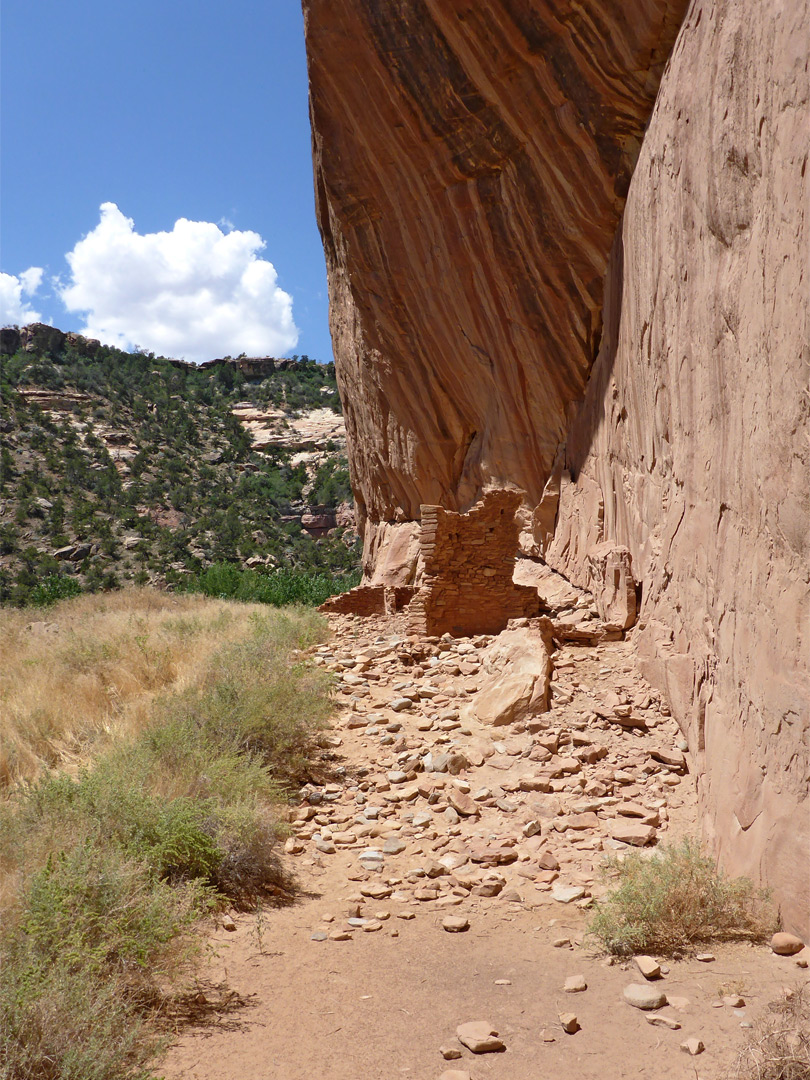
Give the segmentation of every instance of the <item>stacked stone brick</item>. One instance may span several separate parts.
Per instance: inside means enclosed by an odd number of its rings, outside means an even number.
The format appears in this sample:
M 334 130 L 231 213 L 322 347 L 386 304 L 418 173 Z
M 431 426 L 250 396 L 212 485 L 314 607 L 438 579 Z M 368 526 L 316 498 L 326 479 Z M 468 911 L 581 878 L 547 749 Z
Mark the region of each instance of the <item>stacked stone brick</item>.
M 424 576 L 420 587 L 408 608 L 409 627 L 412 633 L 423 635 L 451 634 L 455 636 L 500 632 L 512 618 L 537 616 L 541 608 L 536 589 L 514 584 L 512 578 L 518 543 L 518 526 L 515 515 L 521 500 L 517 492 L 499 490 L 489 493 L 466 514 L 449 512 L 437 506 L 421 506 L 421 554 L 424 565 Z
M 394 587 L 390 586 L 359 586 L 347 592 L 331 597 L 320 606 L 319 610 L 337 614 L 353 614 L 365 617 L 374 615 L 393 614 L 402 610 L 411 600 L 416 590 L 413 586 Z
M 501 632 L 512 618 L 537 616 L 540 612 L 540 601 L 535 588 L 513 584 L 512 578 L 518 543 L 518 525 L 515 519 L 521 496 L 515 492 L 500 490 L 490 492 L 466 514 L 446 511 L 438 506 L 422 505 L 421 511 L 420 551 L 425 573 L 419 587 L 361 586 L 325 601 L 320 610 L 333 613 L 366 616 L 395 613 L 407 608 L 410 633 L 427 636 L 449 633 L 455 636 Z

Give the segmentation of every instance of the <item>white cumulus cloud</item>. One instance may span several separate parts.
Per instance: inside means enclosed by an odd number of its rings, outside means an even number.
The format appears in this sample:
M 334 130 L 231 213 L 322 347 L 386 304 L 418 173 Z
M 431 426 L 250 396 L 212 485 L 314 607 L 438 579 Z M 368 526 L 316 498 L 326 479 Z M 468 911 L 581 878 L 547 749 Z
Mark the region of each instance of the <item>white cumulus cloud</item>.
M 23 325 L 41 320 L 41 315 L 31 307 L 25 297 L 32 297 L 41 284 L 44 269 L 37 267 L 31 267 L 17 276 L 0 272 L 0 325 Z
M 276 270 L 270 262 L 256 256 L 266 245 L 256 232 L 235 230 L 224 233 L 216 223 L 178 219 L 171 231 L 141 234 L 113 202 L 102 203 L 99 224 L 67 254 L 72 279 L 58 291 L 68 311 L 85 313 L 84 334 L 122 348 L 138 347 L 198 362 L 224 355 L 278 355 L 294 348 L 299 337 L 292 315 L 292 297 L 278 287 Z

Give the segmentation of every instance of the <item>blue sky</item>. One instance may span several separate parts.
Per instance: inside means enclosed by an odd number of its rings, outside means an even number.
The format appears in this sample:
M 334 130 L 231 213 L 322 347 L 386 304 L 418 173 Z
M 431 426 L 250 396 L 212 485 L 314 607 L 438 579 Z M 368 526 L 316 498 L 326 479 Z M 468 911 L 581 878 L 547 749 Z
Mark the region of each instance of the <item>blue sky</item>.
M 0 317 L 32 311 L 63 329 L 88 330 L 117 344 L 125 342 L 197 361 L 227 352 L 305 353 L 322 360 L 331 359 L 323 253 L 315 224 L 302 15 L 297 0 L 230 0 L 229 4 L 184 0 L 2 0 L 2 139 L 0 225 L 0 261 L 6 306 Z

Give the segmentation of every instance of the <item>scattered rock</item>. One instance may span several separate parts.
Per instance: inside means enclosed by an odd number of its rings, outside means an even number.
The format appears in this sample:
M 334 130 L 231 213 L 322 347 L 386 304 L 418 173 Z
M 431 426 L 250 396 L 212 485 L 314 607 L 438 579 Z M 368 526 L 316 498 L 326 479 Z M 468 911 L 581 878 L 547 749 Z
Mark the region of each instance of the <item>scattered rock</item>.
M 581 1029 L 577 1017 L 574 1013 L 561 1013 L 559 1016 L 559 1021 L 564 1031 L 569 1034 L 573 1034 L 577 1032 Z
M 588 987 L 585 977 L 581 975 L 573 975 L 566 978 L 563 989 L 567 993 L 577 993 L 586 991 Z
M 237 928 L 236 924 L 230 915 L 224 914 L 221 918 L 221 925 L 223 929 L 229 932 L 235 932 Z
M 457 1036 L 460 1042 L 475 1054 L 504 1051 L 505 1047 L 504 1043 L 499 1039 L 497 1030 L 488 1021 L 472 1021 L 460 1025 L 457 1029 Z
M 704 1052 L 705 1048 L 704 1043 L 700 1040 L 693 1037 L 680 1044 L 680 1050 L 692 1056 L 696 1056 Z
M 552 898 L 559 903 L 567 904 L 585 897 L 585 888 L 581 886 L 554 886 L 551 892 Z
M 632 819 L 618 819 L 610 824 L 610 835 L 616 840 L 634 846 L 643 847 L 653 842 L 657 836 L 655 828 L 636 821 Z
M 399 854 L 405 850 L 407 845 L 399 838 L 392 837 L 386 840 L 383 847 L 383 851 L 384 855 L 395 855 Z
M 471 797 L 453 788 L 449 794 L 448 799 L 451 805 L 459 815 L 466 816 L 477 816 L 480 812 L 480 807 Z
M 470 925 L 469 920 L 463 916 L 446 916 L 441 923 L 444 930 L 450 933 L 459 933 L 467 931 Z
M 440 1053 L 445 1060 L 456 1060 L 462 1058 L 462 1052 L 457 1047 L 451 1046 L 440 1047 Z
M 624 1000 L 633 1007 L 643 1010 L 657 1010 L 667 1004 L 667 997 L 663 992 L 647 984 L 629 984 L 623 991 Z
M 654 980 L 660 978 L 661 974 L 661 969 L 659 964 L 652 957 L 641 955 L 634 958 L 635 963 L 642 975 L 649 980 Z
M 661 1014 L 651 1014 L 644 1017 L 650 1025 L 665 1027 L 671 1030 L 679 1030 L 681 1026 L 680 1022 L 673 1018 L 665 1016 Z
M 771 949 L 778 955 L 790 956 L 800 952 L 804 948 L 804 944 L 797 936 L 784 932 L 779 932 L 774 934 L 771 940 Z

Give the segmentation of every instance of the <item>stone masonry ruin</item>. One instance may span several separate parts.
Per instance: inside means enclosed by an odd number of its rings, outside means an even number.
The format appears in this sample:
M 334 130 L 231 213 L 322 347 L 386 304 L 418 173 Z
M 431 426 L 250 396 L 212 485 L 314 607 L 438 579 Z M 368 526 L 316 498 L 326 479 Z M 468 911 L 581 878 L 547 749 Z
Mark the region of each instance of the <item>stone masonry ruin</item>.
M 421 579 L 417 588 L 395 588 L 379 586 L 362 586 L 330 599 L 320 608 L 324 611 L 365 616 L 395 612 L 407 607 L 409 631 L 414 634 L 436 636 L 449 633 L 455 636 L 501 632 L 512 618 L 537 616 L 540 612 L 540 602 L 536 588 L 514 584 L 512 578 L 519 537 L 519 527 L 515 516 L 522 498 L 518 492 L 499 490 L 490 492 L 466 514 L 445 511 L 442 507 L 423 505 L 421 511 L 420 552 Z

